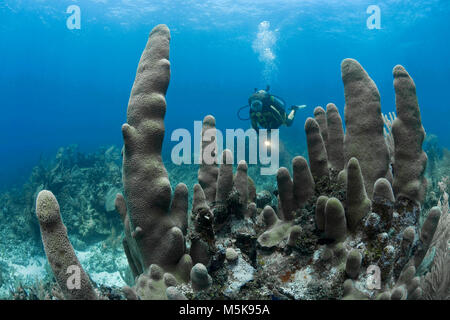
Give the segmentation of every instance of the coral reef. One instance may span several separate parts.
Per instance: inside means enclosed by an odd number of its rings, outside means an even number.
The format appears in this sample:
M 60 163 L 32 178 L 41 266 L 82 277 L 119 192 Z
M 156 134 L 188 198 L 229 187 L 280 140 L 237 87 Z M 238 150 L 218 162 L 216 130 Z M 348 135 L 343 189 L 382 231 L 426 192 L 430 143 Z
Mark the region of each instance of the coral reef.
M 101 147 L 90 153 L 83 152 L 75 145 L 58 149 L 55 155 L 43 156 L 23 186 L 11 189 L 0 195 L 0 216 L 4 222 L 0 226 L 1 237 L 0 242 L 0 299 L 15 297 L 9 292 L 16 292 L 20 289 L 25 294 L 16 296 L 31 299 L 40 298 L 35 284 L 36 278 L 45 282 L 44 289 L 55 285 L 50 267 L 46 261 L 44 249 L 41 240 L 39 223 L 36 217 L 36 197 L 44 188 L 53 189 L 61 207 L 61 216 L 67 228 L 70 240 L 76 252 L 92 279 L 103 285 L 124 285 L 121 278 L 128 278 L 128 268 L 121 244 L 121 221 L 114 208 L 115 194 L 122 189 L 120 166 L 120 149 L 116 147 Z M 46 293 L 51 298 L 55 296 L 48 289 Z
M 277 202 L 258 196 L 245 161 L 238 162 L 235 175 L 232 154 L 228 149 L 218 156 L 214 117 L 208 116 L 203 120 L 201 162 L 198 172 L 198 183 L 194 187 L 191 215 L 188 220 L 188 190 L 185 184 L 178 184 L 173 193 L 161 155 L 164 132 L 165 96 L 169 81 L 169 29 L 161 24 L 152 31 L 140 61 L 128 108 L 127 122 L 124 126 L 123 177 L 124 193 L 117 195 L 115 206 L 124 224 L 124 249 L 136 284 L 123 288 L 124 295 L 129 299 L 407 299 L 449 299 L 448 244 L 449 239 L 448 194 L 442 184 L 439 205 L 426 212 L 421 212 L 427 183 L 424 176 L 427 156 L 422 149 L 424 136 L 414 83 L 402 66 L 394 67 L 394 82 L 398 118 L 394 120 L 392 127 L 393 142 L 392 157 L 383 132 L 383 119 L 378 88 L 357 60 L 345 59 L 341 66 L 345 98 L 345 136 L 338 110 L 330 103 L 326 111 L 316 107 L 315 118 L 308 118 L 305 123 L 309 160 L 297 155 L 292 162 L 292 177 L 287 168 L 281 167 L 276 174 Z M 65 259 L 52 256 L 47 249 L 48 233 L 43 229 L 43 239 L 53 271 L 65 298 L 74 298 L 66 293 L 55 265 L 65 266 Z M 52 216 L 56 216 L 57 201 L 46 191 L 42 192 L 52 204 Z M 61 245 L 76 259 L 65 232 Z M 41 209 L 44 199 L 39 197 L 37 207 Z M 59 219 L 58 227 L 64 229 Z M 43 216 L 38 213 L 42 224 Z
M 35 240 L 40 239 L 38 226 L 35 216 L 35 203 L 37 195 L 41 190 L 50 189 L 60 201 L 62 216 L 68 228 L 68 232 L 76 248 L 83 249 L 88 245 L 111 236 L 111 230 L 120 231 L 120 221 L 115 212 L 114 201 L 116 193 L 122 190 L 120 167 L 120 151 L 117 147 L 101 148 L 96 153 L 83 154 L 75 144 L 65 148 L 60 148 L 54 157 L 49 160 L 42 159 L 40 164 L 33 168 L 31 175 L 21 190 L 14 190 L 0 195 L 2 206 L 1 214 L 11 217 L 15 222 L 11 221 L 8 234 L 14 237 L 15 242 L 20 238 L 24 241 L 28 240 L 31 234 Z

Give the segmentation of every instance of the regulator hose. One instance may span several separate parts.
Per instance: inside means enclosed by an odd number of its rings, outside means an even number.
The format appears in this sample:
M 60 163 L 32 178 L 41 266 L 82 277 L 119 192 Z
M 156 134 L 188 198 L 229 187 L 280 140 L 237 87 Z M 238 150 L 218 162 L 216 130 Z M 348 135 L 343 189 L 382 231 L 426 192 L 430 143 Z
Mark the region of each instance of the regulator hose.
M 250 120 L 250 116 L 249 118 L 242 118 L 240 114 L 242 110 L 247 109 L 245 108 L 250 108 L 250 106 L 248 105 L 246 105 L 240 108 L 239 109 L 237 113 L 237 116 L 239 120 L 245 121 Z

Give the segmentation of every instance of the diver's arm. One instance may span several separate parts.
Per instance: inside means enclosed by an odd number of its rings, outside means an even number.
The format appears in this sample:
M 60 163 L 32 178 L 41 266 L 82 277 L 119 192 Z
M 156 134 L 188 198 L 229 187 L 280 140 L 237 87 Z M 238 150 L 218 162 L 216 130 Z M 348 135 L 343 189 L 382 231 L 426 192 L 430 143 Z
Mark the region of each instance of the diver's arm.
M 288 116 L 287 117 L 286 122 L 286 126 L 289 127 L 292 125 L 295 115 L 297 110 L 296 109 L 292 109 Z
M 291 110 L 288 116 L 287 117 L 286 122 L 286 126 L 290 127 L 294 121 L 295 115 L 297 111 L 306 107 L 306 105 L 297 106 L 295 105 L 291 107 Z

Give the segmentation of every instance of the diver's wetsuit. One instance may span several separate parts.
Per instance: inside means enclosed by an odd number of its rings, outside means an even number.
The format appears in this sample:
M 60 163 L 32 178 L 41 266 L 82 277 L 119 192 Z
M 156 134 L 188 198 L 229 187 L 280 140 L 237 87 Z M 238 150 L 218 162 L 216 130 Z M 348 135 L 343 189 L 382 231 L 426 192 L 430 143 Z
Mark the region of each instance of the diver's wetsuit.
M 260 127 L 266 129 L 278 129 L 281 125 L 291 126 L 293 122 L 296 110 L 292 110 L 287 116 L 285 109 L 285 103 L 280 99 L 264 90 L 259 90 L 252 95 L 249 99 L 250 111 L 250 117 L 253 129 L 258 130 Z

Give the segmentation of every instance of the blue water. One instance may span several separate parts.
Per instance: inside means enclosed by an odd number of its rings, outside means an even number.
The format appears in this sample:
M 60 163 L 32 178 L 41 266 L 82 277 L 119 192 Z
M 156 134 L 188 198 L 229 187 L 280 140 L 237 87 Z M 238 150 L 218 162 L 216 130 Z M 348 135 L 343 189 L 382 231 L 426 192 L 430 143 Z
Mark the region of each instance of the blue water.
M 160 23 L 168 24 L 172 34 L 171 51 L 172 76 L 167 98 L 166 137 L 176 128 L 193 129 L 193 122 L 211 113 L 216 117 L 219 128 L 247 128 L 250 123 L 237 120 L 236 110 L 244 105 L 255 87 L 262 88 L 269 82 L 272 92 L 281 96 L 290 104 L 307 104 L 308 108 L 299 113 L 293 126 L 282 130 L 282 139 L 298 140 L 298 153 L 303 152 L 304 141 L 303 124 L 316 106 L 334 102 L 343 114 L 344 100 L 339 62 L 348 57 L 358 59 L 380 89 L 383 113 L 395 110 L 395 100 L 392 82 L 392 69 L 397 64 L 404 65 L 416 82 L 424 127 L 428 134 L 437 134 L 443 146 L 450 147 L 448 94 L 450 86 L 450 46 L 448 41 L 450 2 L 445 0 L 409 1 L 394 0 L 388 1 L 252 0 L 217 0 L 197 1 L 175 0 L 86 0 L 76 1 L 54 0 L 0 0 L 0 103 L 1 109 L 0 188 L 24 181 L 41 155 L 53 154 L 58 147 L 76 143 L 84 150 L 91 151 L 102 145 L 122 145 L 121 126 L 126 120 L 126 108 L 140 55 L 152 27 Z M 81 29 L 69 30 L 65 24 L 69 16 L 65 9 L 74 3 L 81 8 Z M 378 5 L 381 11 L 381 29 L 368 30 L 366 23 L 368 5 Z M 166 152 L 172 145 L 166 138 Z

